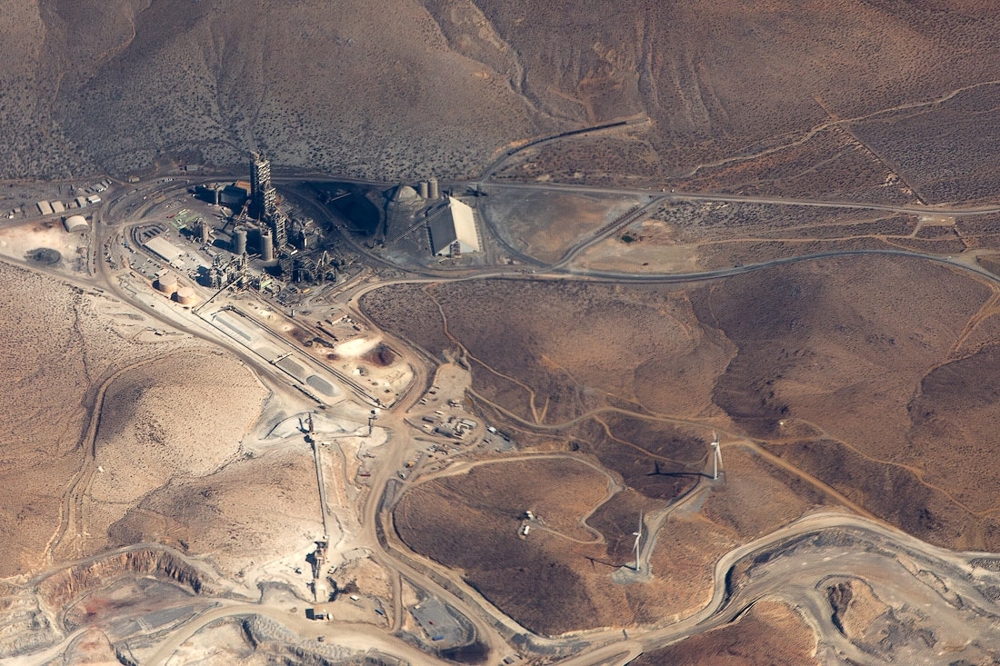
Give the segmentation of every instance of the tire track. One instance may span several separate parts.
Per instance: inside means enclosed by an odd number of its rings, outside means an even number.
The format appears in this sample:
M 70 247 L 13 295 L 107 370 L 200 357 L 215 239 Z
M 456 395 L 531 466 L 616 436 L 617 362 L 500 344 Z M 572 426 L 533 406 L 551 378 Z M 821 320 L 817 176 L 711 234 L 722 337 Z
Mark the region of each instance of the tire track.
M 83 450 L 84 458 L 78 471 L 74 474 L 62 496 L 59 514 L 59 525 L 42 552 L 42 557 L 51 564 L 59 549 L 71 547 L 63 541 L 71 527 L 79 539 L 85 532 L 86 520 L 84 505 L 84 500 L 89 494 L 95 472 L 96 440 L 100 425 L 101 416 L 107 391 L 111 384 L 123 375 L 145 365 L 162 360 L 170 356 L 174 352 L 169 352 L 135 362 L 120 369 L 111 375 L 101 384 L 95 397 L 87 430 L 77 446 Z M 81 545 L 78 541 L 76 545 L 78 553 Z

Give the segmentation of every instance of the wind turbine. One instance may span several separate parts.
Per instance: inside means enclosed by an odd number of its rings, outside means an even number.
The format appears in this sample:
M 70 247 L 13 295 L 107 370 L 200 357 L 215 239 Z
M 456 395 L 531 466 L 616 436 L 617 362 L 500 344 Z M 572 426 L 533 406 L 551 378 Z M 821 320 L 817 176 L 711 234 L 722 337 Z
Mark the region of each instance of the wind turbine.
M 638 531 L 633 533 L 636 538 L 634 544 L 634 549 L 636 558 L 635 567 L 637 573 L 640 569 L 640 542 L 642 534 L 643 520 L 642 512 L 640 512 L 639 524 Z
M 712 449 L 713 463 L 713 480 L 717 480 L 719 472 L 722 466 L 722 460 L 719 439 L 717 433 L 713 432 L 713 440 L 710 445 Z

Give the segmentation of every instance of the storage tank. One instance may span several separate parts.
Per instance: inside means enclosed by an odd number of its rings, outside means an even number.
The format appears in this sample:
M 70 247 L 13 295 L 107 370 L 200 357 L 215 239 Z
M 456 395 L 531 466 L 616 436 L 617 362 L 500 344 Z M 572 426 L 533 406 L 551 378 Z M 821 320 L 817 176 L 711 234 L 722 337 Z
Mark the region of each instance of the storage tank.
M 246 253 L 247 231 L 245 228 L 241 227 L 234 230 L 232 238 L 232 252 L 237 255 L 242 255 Z
M 178 289 L 178 279 L 172 274 L 164 274 L 159 277 L 156 282 L 156 288 L 161 292 L 168 295 L 174 294 Z
M 175 292 L 174 296 L 177 302 L 182 305 L 192 305 L 197 302 L 198 298 L 193 288 L 189 287 L 181 287 Z
M 436 178 L 431 178 L 428 182 L 428 198 L 434 200 L 439 199 L 439 189 L 438 182 Z
M 273 238 L 270 230 L 262 230 L 260 236 L 260 251 L 261 257 L 264 262 L 271 262 L 274 258 Z
M 202 244 L 208 244 L 210 241 L 210 227 L 207 221 L 203 219 L 200 226 L 200 238 Z
M 424 199 L 428 198 L 428 185 L 427 181 L 420 181 L 418 184 L 418 193 L 420 197 Z

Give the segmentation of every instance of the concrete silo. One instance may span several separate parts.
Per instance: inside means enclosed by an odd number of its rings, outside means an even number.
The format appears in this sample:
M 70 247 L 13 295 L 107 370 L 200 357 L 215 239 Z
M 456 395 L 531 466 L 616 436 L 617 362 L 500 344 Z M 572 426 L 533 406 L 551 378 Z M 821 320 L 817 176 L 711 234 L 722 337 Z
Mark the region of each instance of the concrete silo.
M 247 239 L 247 230 L 243 227 L 239 227 L 234 230 L 232 238 L 232 252 L 238 256 L 246 253 Z
M 261 257 L 264 262 L 270 262 L 274 260 L 274 251 L 273 238 L 270 230 L 266 229 L 261 231 L 260 238 L 260 251 Z

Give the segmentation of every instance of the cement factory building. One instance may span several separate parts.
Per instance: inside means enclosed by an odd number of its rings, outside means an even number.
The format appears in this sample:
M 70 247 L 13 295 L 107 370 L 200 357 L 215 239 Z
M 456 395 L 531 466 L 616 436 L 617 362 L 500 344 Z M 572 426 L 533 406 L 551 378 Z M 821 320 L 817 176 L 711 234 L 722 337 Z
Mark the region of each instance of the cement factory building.
M 288 220 L 283 212 L 278 209 L 276 191 L 271 182 L 271 175 L 270 162 L 258 153 L 253 153 L 251 163 L 250 216 L 264 223 L 270 228 L 273 241 L 278 248 L 283 247 L 288 241 Z
M 449 204 L 447 209 L 431 221 L 430 232 L 433 251 L 435 255 L 444 256 L 481 251 L 472 208 L 455 198 L 449 196 Z
M 251 197 L 250 214 L 253 218 L 266 221 L 276 213 L 276 192 L 271 183 L 270 162 L 258 153 L 253 153 L 251 165 Z

